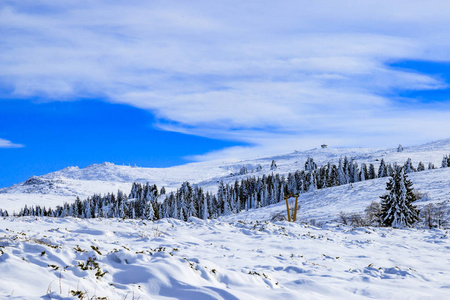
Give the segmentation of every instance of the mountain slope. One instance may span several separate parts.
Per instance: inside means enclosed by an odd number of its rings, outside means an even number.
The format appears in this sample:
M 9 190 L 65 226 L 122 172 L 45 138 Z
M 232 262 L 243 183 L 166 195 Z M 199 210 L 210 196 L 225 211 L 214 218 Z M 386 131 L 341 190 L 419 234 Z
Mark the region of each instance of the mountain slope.
M 334 222 L 339 212 L 359 212 L 385 192 L 387 177 L 303 193 L 299 196 L 300 208 L 298 222 L 269 222 L 275 214 L 285 214 L 285 202 L 205 221 L 191 217 L 187 222 L 173 219 L 149 220 L 96 219 L 14 217 L 0 218 L 0 299 L 74 299 L 78 298 L 135 299 L 400 299 L 446 299 L 449 292 L 450 267 L 449 263 L 450 235 L 448 230 L 434 229 L 351 228 Z M 109 164 L 95 165 L 83 169 L 69 168 L 39 177 L 33 177 L 25 182 L 3 190 L 0 199 L 2 204 L 11 196 L 10 207 L 34 201 L 41 205 L 56 205 L 79 194 L 108 189 L 126 188 L 137 178 L 145 180 L 164 174 L 166 179 L 158 179 L 163 185 L 171 182 L 176 187 L 185 178 L 182 170 L 186 171 L 186 176 L 208 188 L 215 188 L 218 180 L 233 181 L 238 178 L 272 172 L 269 167 L 272 159 L 276 159 L 280 173 L 302 169 L 307 156 L 312 156 L 319 165 L 349 154 L 361 161 L 374 162 L 382 158 L 389 162 L 403 163 L 410 156 L 416 165 L 420 157 L 428 155 L 437 164 L 449 152 L 448 141 L 406 149 L 399 153 L 394 149 L 319 149 L 242 162 L 200 163 L 165 169 L 134 168 Z M 416 205 L 450 200 L 450 167 L 408 174 L 415 189 L 429 195 Z M 262 164 L 262 171 L 241 175 L 229 175 L 238 171 L 243 164 L 250 168 Z M 315 222 L 319 227 L 309 225 Z
M 420 161 L 426 163 L 431 162 L 440 167 L 443 155 L 450 154 L 450 138 L 418 146 L 406 147 L 403 152 L 397 152 L 397 148 L 384 149 L 366 148 L 342 148 L 314 149 L 303 151 L 298 151 L 288 154 L 242 161 L 217 161 L 194 163 L 168 168 L 145 168 L 115 165 L 111 163 L 96 164 L 81 169 L 77 167 L 70 167 L 51 173 L 37 177 L 33 177 L 24 182 L 0 190 L 0 207 L 9 211 L 18 210 L 26 204 L 30 205 L 53 206 L 66 202 L 73 202 L 77 196 L 83 199 L 94 194 L 102 194 L 110 192 L 115 192 L 120 189 L 128 193 L 133 182 L 149 182 L 156 185 L 160 188 L 164 186 L 168 191 L 172 191 L 179 187 L 185 181 L 198 184 L 205 189 L 213 192 L 217 192 L 217 184 L 221 181 L 230 182 L 250 176 L 261 176 L 265 174 L 276 173 L 285 174 L 303 169 L 307 158 L 312 157 L 319 166 L 328 162 L 337 163 L 340 158 L 346 156 L 354 159 L 359 163 L 372 163 L 377 167 L 382 157 L 386 162 L 403 164 L 410 157 L 415 165 Z M 278 168 L 274 171 L 270 169 L 272 160 L 276 161 Z M 244 165 L 249 173 L 240 175 L 240 170 Z M 260 166 L 261 170 L 256 169 Z

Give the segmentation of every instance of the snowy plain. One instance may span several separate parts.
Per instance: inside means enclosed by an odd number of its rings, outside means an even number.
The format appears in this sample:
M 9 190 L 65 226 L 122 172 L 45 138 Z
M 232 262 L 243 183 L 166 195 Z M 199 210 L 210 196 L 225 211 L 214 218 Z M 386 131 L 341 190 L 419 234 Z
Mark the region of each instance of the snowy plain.
M 271 221 L 273 216 L 285 212 L 285 202 L 207 221 L 192 218 L 187 222 L 171 219 L 164 219 L 154 222 L 143 220 L 52 218 L 0 218 L 0 299 L 161 299 L 450 299 L 450 231 L 445 229 L 428 229 L 354 228 L 336 223 L 339 212 L 361 212 L 384 193 L 387 177 L 300 194 L 300 209 L 298 222 Z M 247 176 L 258 176 L 272 172 L 269 168 L 272 159 L 278 163 L 277 173 L 285 174 L 302 168 L 308 155 L 321 165 L 347 155 L 360 162 L 378 163 L 382 159 L 403 164 L 409 156 L 415 165 L 420 161 L 433 163 L 439 168 L 443 155 L 450 154 L 450 139 L 408 148 L 401 152 L 391 149 L 342 148 L 318 149 L 273 157 L 237 162 L 207 162 L 163 169 L 154 169 L 120 166 L 107 163 L 83 168 L 70 167 L 1 190 L 0 207 L 16 211 L 25 204 L 52 206 L 96 193 L 116 192 L 118 188 L 128 192 L 132 181 L 150 182 L 174 190 L 186 179 L 215 192 L 219 179 L 230 182 Z M 431 202 L 450 201 L 450 167 L 408 174 L 416 189 L 428 195 L 424 201 L 416 203 L 419 207 Z M 263 171 L 234 176 L 243 165 L 255 169 L 260 163 Z

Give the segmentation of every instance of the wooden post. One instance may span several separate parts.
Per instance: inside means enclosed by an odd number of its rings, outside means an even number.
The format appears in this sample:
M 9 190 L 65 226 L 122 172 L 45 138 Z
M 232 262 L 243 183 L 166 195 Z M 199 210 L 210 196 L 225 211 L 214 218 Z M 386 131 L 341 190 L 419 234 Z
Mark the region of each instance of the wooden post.
M 290 211 L 288 202 L 289 196 L 285 196 L 287 211 L 288 219 L 289 223 L 291 220 L 290 215 Z
M 296 195 L 295 208 L 293 219 L 294 223 L 297 219 L 297 211 L 298 199 L 298 195 Z
M 288 220 L 289 222 L 294 221 L 296 221 L 297 217 L 297 213 L 298 201 L 299 194 L 295 194 L 291 195 L 287 195 L 284 197 L 286 201 L 286 206 L 287 210 Z M 295 209 L 293 215 L 291 220 L 291 216 L 289 206 L 288 199 L 292 197 L 296 197 L 295 205 Z

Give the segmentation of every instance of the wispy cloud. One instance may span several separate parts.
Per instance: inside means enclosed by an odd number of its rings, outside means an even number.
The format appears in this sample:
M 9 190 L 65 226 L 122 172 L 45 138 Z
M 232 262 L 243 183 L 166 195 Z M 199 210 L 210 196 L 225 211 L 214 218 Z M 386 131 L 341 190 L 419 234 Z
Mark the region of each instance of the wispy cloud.
M 19 148 L 24 147 L 23 145 L 19 144 L 12 143 L 11 141 L 4 139 L 0 138 L 0 148 Z
M 449 131 L 450 108 L 444 104 L 438 107 L 403 99 L 400 103 L 394 96 L 397 90 L 429 90 L 447 88 L 447 83 L 436 77 L 390 67 L 391 62 L 401 60 L 450 61 L 450 20 L 450 5 L 440 1 L 391 1 L 381 4 L 377 1 L 295 1 L 246 3 L 241 1 L 154 1 L 150 3 L 101 1 L 80 4 L 73 1 L 61 1 L 47 5 L 11 1 L 0 7 L 0 82 L 9 92 L 4 97 L 26 97 L 40 96 L 55 100 L 74 99 L 87 96 L 100 96 L 114 102 L 125 103 L 154 112 L 159 118 L 159 128 L 210 137 L 241 141 L 253 145 L 252 150 L 262 153 L 317 146 L 321 141 L 336 145 L 383 145 L 414 142 L 446 137 Z M 240 156 L 249 148 L 233 148 L 213 155 Z

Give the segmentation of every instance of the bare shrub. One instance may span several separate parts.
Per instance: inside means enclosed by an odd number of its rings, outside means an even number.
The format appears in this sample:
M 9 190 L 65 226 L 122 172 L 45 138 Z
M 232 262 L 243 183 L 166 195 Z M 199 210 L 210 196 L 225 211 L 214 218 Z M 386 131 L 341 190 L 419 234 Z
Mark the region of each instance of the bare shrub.
M 341 223 L 345 225 L 349 225 L 349 216 L 350 218 L 349 214 L 342 211 L 341 210 L 338 216 Z
M 287 219 L 284 215 L 284 214 L 279 213 L 281 214 L 276 214 L 272 216 L 271 220 L 272 222 L 281 221 L 286 221 Z
M 382 222 L 381 221 L 381 206 L 379 202 L 375 201 L 373 201 L 365 210 L 365 216 L 366 222 L 368 226 L 381 226 Z
M 423 207 L 420 213 L 420 216 L 424 226 L 427 228 L 445 228 L 450 225 L 449 218 L 450 210 L 448 206 L 448 203 L 444 202 L 439 203 L 435 204 L 430 203 Z
M 428 194 L 428 193 L 420 191 L 421 190 L 414 190 L 413 193 L 416 199 L 416 201 L 422 202 L 431 200 L 431 199 Z

